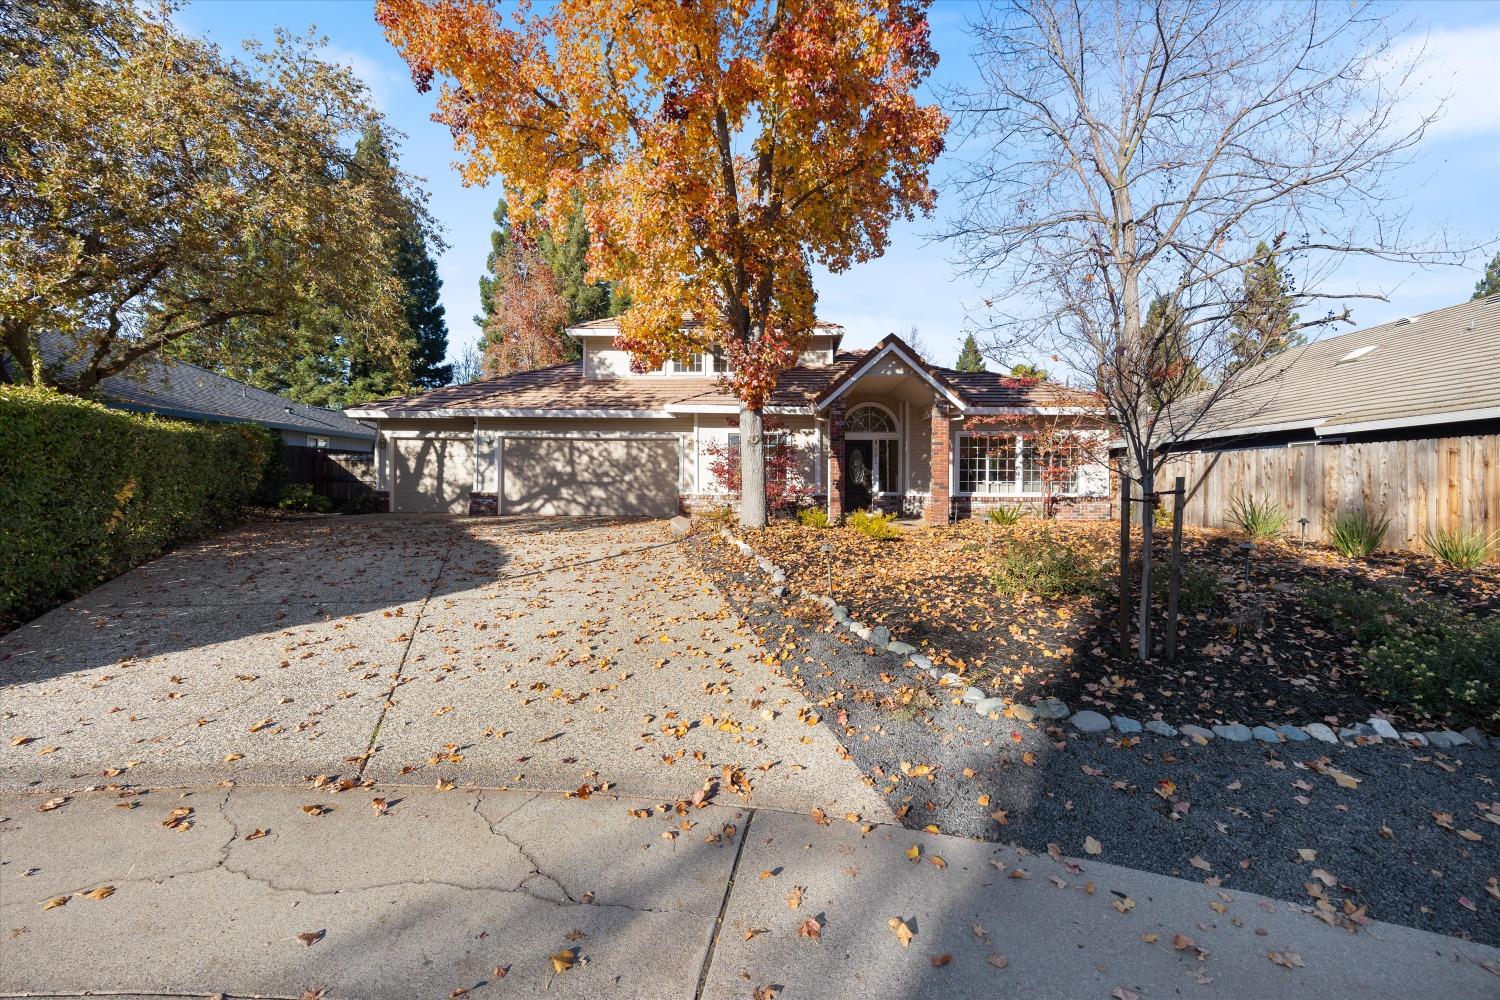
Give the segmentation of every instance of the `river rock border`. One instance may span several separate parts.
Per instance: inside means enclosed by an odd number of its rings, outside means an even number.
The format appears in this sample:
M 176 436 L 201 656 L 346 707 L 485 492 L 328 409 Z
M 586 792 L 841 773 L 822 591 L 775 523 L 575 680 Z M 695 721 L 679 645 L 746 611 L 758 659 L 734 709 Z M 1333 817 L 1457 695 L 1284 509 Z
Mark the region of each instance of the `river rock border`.
M 1007 717 L 1024 723 L 1039 720 L 1069 722 L 1079 733 L 1096 734 L 1113 731 L 1125 736 L 1139 737 L 1147 733 L 1168 738 L 1187 738 L 1200 745 L 1215 741 L 1273 744 L 1310 741 L 1353 746 L 1375 745 L 1389 741 L 1410 746 L 1449 750 L 1464 746 L 1500 750 L 1500 737 L 1489 736 L 1472 727 L 1461 732 L 1446 730 L 1399 732 L 1388 720 L 1375 718 L 1336 730 L 1317 721 L 1300 726 L 1285 724 L 1247 726 L 1239 723 L 1203 727 L 1191 723 L 1175 727 L 1159 720 L 1141 722 L 1125 715 L 1107 716 L 1089 709 L 1073 712 L 1061 699 L 1045 698 L 1029 705 L 1011 702 L 966 684 L 958 674 L 940 669 L 913 645 L 894 637 L 885 625 L 868 626 L 850 617 L 848 608 L 828 596 L 791 590 L 785 570 L 761 555 L 726 527 L 719 532 L 722 538 L 747 557 L 751 558 L 770 580 L 772 596 L 783 600 L 789 594 L 827 607 L 835 623 L 876 648 L 902 656 L 937 681 L 942 688 L 960 692 L 958 698 L 983 719 Z

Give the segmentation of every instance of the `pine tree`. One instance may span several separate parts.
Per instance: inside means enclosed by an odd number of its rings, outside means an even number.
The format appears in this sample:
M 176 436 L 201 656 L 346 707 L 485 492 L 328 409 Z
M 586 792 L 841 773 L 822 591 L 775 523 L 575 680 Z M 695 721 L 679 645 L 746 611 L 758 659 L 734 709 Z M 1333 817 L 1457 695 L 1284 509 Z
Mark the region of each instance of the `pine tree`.
M 1209 384 L 1196 360 L 1192 357 L 1188 334 L 1180 309 L 1163 294 L 1153 299 L 1142 327 L 1143 333 L 1154 355 L 1147 392 L 1147 401 L 1153 410 L 1158 410 L 1178 400 L 1208 388 Z
M 1489 262 L 1480 281 L 1476 283 L 1475 290 L 1472 299 L 1476 300 L 1486 298 L 1492 295 L 1500 294 L 1500 253 L 1497 253 Z
M 1227 369 L 1232 372 L 1306 343 L 1306 337 L 1294 329 L 1299 317 L 1292 309 L 1291 284 L 1277 262 L 1277 251 L 1262 240 L 1256 247 L 1253 263 L 1244 270 L 1242 298 L 1233 315 L 1230 348 L 1234 356 Z
M 972 334 L 968 334 L 963 344 L 954 369 L 961 372 L 982 372 L 987 370 L 983 357 Z
M 495 268 L 511 247 L 511 229 L 506 202 L 502 196 L 492 214 L 495 227 L 490 236 L 491 248 L 486 258 L 485 273 L 479 278 L 480 302 L 481 312 L 474 317 L 474 323 L 483 330 L 494 308 Z
M 396 257 L 396 269 L 405 289 L 403 304 L 408 325 L 415 340 L 411 347 L 411 382 L 417 388 L 434 388 L 449 384 L 453 376 L 453 366 L 444 363 L 448 347 L 448 331 L 440 295 L 442 283 L 434 261 L 428 252 L 425 236 L 416 226 L 401 236 Z

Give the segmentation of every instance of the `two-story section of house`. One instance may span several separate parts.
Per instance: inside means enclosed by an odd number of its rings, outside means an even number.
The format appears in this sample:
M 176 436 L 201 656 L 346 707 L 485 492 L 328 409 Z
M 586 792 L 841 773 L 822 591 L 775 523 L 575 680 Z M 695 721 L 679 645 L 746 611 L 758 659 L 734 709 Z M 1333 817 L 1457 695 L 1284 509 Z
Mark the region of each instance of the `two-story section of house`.
M 739 403 L 724 383 L 724 359 L 709 350 L 647 373 L 632 372 L 629 354 L 615 347 L 616 320 L 600 320 L 568 329 L 583 347 L 579 362 L 362 404 L 347 414 L 376 425 L 378 488 L 392 510 L 477 514 L 664 516 L 729 500 L 712 469 L 715 459 L 737 448 Z M 935 367 L 894 334 L 862 352 L 842 350 L 843 328 L 819 322 L 796 366 L 783 374 L 764 412 L 780 441 L 793 450 L 794 474 L 811 502 L 824 505 L 835 518 L 853 509 L 895 510 L 939 524 L 995 504 L 1038 504 L 1050 492 L 1062 516 L 1107 517 L 1109 480 L 1105 466 L 1079 455 L 1062 473 L 1038 451 L 1042 424 L 1061 417 L 1084 425 L 1103 414 L 1092 395 L 1053 384 Z

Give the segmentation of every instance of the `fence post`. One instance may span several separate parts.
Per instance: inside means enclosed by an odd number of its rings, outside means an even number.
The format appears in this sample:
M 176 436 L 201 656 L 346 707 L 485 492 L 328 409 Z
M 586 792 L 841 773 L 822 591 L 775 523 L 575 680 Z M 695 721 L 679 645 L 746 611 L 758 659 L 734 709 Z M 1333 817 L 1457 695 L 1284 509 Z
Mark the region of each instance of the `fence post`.
M 1168 626 L 1165 655 L 1168 662 L 1173 662 L 1176 655 L 1181 568 L 1182 522 L 1185 504 L 1185 477 L 1175 477 L 1173 493 L 1173 517 L 1169 595 L 1168 600 Z
M 1120 654 L 1123 660 L 1130 657 L 1130 583 L 1129 568 L 1131 549 L 1131 509 L 1130 484 L 1125 472 L 1125 460 L 1122 456 L 1118 464 L 1118 476 L 1121 496 L 1119 554 L 1119 608 Z

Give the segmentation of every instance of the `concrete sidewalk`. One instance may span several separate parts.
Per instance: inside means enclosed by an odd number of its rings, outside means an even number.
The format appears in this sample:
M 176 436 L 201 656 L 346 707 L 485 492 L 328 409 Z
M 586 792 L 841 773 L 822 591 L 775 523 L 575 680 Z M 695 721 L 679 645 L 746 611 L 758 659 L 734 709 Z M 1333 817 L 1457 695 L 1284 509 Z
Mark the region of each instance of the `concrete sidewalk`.
M 956 997 L 1099 998 L 1494 997 L 1499 986 L 1497 950 L 1381 923 L 1348 934 L 1286 903 L 1099 863 L 1029 855 L 977 841 L 737 805 L 730 797 L 697 809 L 596 794 L 585 801 L 548 792 L 382 788 L 241 787 L 80 792 L 44 812 L 48 795 L 0 795 L 0 995 L 298 996 L 322 986 L 328 998 L 521 997 Z M 904 947 L 891 918 L 914 934 Z

